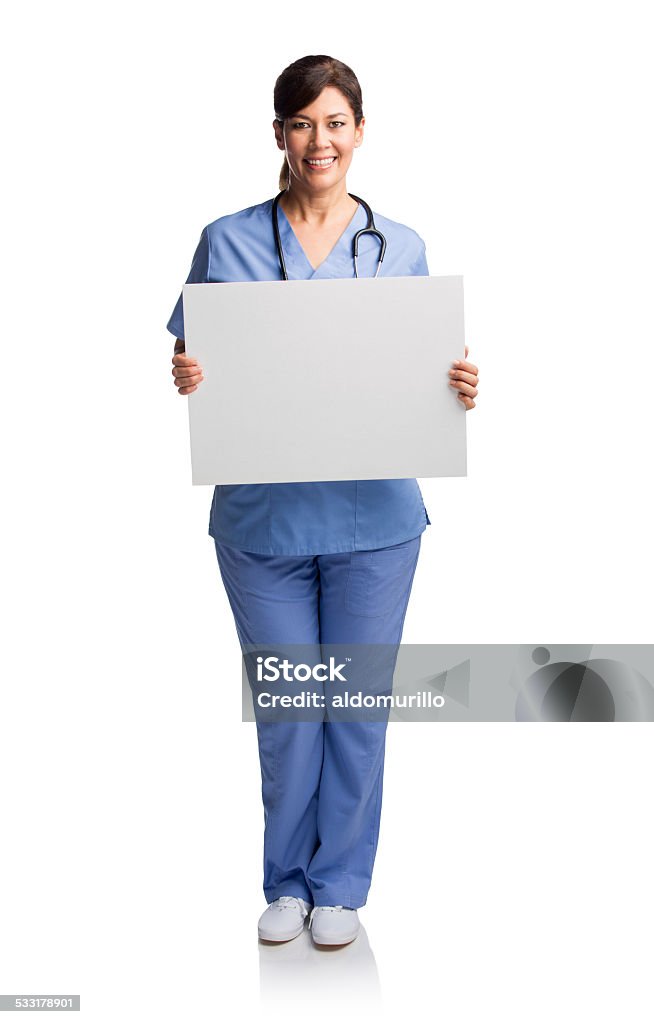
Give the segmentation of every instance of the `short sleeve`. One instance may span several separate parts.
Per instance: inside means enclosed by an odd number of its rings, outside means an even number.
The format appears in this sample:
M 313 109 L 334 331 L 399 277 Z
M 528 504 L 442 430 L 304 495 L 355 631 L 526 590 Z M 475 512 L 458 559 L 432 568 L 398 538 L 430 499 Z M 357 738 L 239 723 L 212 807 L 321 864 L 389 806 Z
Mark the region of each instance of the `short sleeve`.
M 200 239 L 194 254 L 190 271 L 185 283 L 205 283 L 209 282 L 210 262 L 211 258 L 210 245 L 207 228 L 205 227 L 202 232 Z M 177 338 L 184 338 L 183 299 L 183 294 L 181 292 L 167 325 L 167 329 Z
M 425 244 L 421 239 L 421 248 L 420 253 L 416 261 L 411 265 L 410 276 L 429 276 L 429 272 L 426 255 L 426 248 Z

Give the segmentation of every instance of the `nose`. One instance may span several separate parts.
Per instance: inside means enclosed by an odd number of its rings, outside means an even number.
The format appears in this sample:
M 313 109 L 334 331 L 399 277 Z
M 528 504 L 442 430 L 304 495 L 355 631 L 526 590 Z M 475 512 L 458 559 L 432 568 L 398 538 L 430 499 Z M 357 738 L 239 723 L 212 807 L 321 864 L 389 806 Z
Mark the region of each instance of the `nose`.
M 311 140 L 313 150 L 314 149 L 321 149 L 330 144 L 329 135 L 329 131 L 324 125 L 315 125 L 312 131 Z

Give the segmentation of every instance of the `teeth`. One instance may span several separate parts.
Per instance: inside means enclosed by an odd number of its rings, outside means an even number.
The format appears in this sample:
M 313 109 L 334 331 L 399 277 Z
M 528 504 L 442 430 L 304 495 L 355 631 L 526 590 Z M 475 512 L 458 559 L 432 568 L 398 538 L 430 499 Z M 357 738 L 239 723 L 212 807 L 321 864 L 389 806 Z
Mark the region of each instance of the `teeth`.
M 334 161 L 335 157 L 331 157 L 326 159 L 320 160 L 314 160 L 310 159 L 306 160 L 312 165 L 319 166 L 326 166 L 330 164 Z

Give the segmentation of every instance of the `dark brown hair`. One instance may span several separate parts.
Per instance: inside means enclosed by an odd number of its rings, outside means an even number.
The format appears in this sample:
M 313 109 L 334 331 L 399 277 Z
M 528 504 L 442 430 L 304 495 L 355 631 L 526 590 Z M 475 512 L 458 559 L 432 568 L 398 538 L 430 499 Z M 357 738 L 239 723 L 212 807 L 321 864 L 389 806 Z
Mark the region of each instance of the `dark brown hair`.
M 326 55 L 310 55 L 299 59 L 287 67 L 276 80 L 274 91 L 274 101 L 275 117 L 282 125 L 286 119 L 290 118 L 302 108 L 316 100 L 325 87 L 332 86 L 341 91 L 348 100 L 353 112 L 357 128 L 363 117 L 361 88 L 356 76 L 350 67 L 338 60 Z M 289 184 L 290 172 L 286 156 L 284 159 L 279 178 L 279 190 L 286 190 Z

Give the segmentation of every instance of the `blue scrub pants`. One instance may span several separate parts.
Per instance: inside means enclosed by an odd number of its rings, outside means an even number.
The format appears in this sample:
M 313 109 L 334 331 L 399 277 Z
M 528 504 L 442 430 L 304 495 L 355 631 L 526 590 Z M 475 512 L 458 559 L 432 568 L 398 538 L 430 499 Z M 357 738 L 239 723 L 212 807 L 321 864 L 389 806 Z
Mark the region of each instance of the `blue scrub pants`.
M 263 890 L 268 903 L 283 895 L 300 897 L 317 906 L 361 907 L 366 904 L 378 841 L 382 794 L 386 721 L 257 721 L 264 815 Z M 291 644 L 314 645 L 316 662 L 321 662 L 320 644 L 399 644 L 420 548 L 420 536 L 403 543 L 382 549 L 304 556 L 269 556 L 242 551 L 215 541 L 220 571 L 232 609 L 240 644 Z

